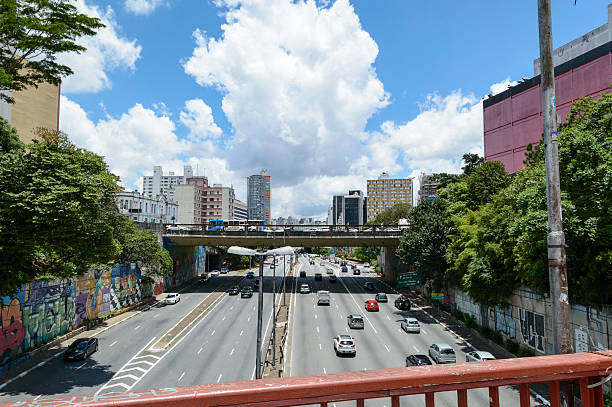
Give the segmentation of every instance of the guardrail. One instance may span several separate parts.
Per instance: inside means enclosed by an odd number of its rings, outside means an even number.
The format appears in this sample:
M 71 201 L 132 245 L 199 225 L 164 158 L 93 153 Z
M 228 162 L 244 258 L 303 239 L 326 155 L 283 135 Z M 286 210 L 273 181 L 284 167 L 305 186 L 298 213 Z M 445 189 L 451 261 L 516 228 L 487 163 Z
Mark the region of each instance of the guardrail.
M 487 388 L 489 392 L 489 406 L 499 407 L 499 386 L 517 385 L 519 389 L 521 407 L 530 405 L 529 383 L 548 382 L 550 387 L 550 402 L 552 407 L 560 406 L 560 384 L 563 380 L 579 383 L 582 407 L 604 407 L 602 378 L 612 373 L 612 351 L 603 351 L 574 354 L 498 360 L 491 361 L 349 372 L 224 383 L 208 384 L 185 387 L 157 389 L 89 396 L 78 396 L 3 405 L 36 406 L 93 406 L 97 407 L 116 406 L 172 406 L 177 407 L 222 406 L 277 407 L 318 404 L 322 407 L 327 407 L 328 403 L 355 400 L 357 407 L 364 407 L 364 400 L 376 398 L 391 398 L 391 407 L 399 407 L 401 396 L 423 394 L 426 407 L 434 407 L 434 393 L 446 391 L 456 391 L 457 407 L 467 407 L 467 393 L 470 389 Z

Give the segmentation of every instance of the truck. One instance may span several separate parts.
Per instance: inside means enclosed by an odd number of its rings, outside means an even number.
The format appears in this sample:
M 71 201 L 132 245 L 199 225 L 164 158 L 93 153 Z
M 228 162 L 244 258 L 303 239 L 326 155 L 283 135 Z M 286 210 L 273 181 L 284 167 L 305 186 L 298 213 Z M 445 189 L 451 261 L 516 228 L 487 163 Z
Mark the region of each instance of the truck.
M 317 294 L 318 300 L 317 304 L 320 305 L 330 305 L 330 295 L 329 291 L 320 290 Z

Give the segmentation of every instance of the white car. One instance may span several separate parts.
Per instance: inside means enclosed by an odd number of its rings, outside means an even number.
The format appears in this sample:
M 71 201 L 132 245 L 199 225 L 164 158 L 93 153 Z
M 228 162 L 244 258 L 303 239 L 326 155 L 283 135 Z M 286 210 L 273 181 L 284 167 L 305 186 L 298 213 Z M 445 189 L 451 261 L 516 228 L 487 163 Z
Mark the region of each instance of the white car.
M 220 272 L 221 271 L 214 269 L 216 270 L 212 270 L 210 273 L 210 276 L 219 276 Z
M 169 231 L 185 231 L 189 230 L 189 228 L 184 226 L 176 225 L 169 225 L 171 226 L 167 226 L 166 230 Z
M 175 304 L 179 302 L 180 300 L 180 294 L 176 293 L 168 293 L 165 299 L 164 300 L 164 304 Z
M 466 362 L 468 362 L 493 360 L 497 359 L 490 353 L 485 351 L 474 351 L 466 354 Z
M 456 357 L 455 353 L 453 349 L 450 345 L 444 343 L 440 343 L 436 344 L 435 343 L 430 346 L 429 351 L 429 356 L 437 363 L 456 363 Z
M 300 287 L 300 293 L 305 294 L 311 293 L 310 292 L 310 288 L 308 284 L 302 284 Z
M 333 338 L 334 344 L 334 349 L 337 356 L 343 354 L 356 355 L 356 346 L 353 338 L 349 335 L 339 335 Z
M 409 318 L 404 318 L 401 323 L 401 328 L 406 332 L 420 333 L 420 326 L 418 321 L 416 318 L 412 318 L 408 317 Z

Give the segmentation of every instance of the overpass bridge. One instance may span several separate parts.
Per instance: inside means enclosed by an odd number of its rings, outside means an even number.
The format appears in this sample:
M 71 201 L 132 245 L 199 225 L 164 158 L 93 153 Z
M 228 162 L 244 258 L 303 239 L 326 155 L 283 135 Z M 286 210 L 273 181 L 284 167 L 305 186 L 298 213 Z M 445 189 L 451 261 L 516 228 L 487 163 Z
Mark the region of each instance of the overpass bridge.
M 166 225 L 163 236 L 168 238 L 178 245 L 185 246 L 239 246 L 250 247 L 273 246 L 313 247 L 317 246 L 338 247 L 346 247 L 367 246 L 396 248 L 403 231 L 396 226 L 375 226 L 343 227 L 327 225 L 306 226 L 302 225 L 284 225 L 280 227 L 228 227 L 207 229 L 206 225 Z

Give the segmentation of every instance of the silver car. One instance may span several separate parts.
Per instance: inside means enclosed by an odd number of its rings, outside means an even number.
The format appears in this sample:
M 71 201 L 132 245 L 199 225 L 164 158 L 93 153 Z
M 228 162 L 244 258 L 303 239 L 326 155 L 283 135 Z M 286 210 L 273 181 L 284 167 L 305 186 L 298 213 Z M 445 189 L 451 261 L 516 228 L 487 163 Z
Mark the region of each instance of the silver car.
M 350 335 L 339 335 L 333 338 L 334 344 L 334 350 L 338 356 L 342 354 L 356 355 L 356 348 L 354 340 Z
M 418 321 L 416 318 L 412 318 L 408 317 L 410 318 L 404 318 L 401 323 L 401 327 L 405 332 L 420 333 L 420 326 Z
M 466 354 L 466 362 L 468 362 L 493 360 L 497 359 L 490 353 L 485 351 L 474 351 Z
M 440 343 L 436 344 L 435 343 L 430 346 L 429 351 L 429 356 L 437 363 L 456 363 L 456 357 L 455 353 L 453 349 L 450 345 L 444 343 Z

